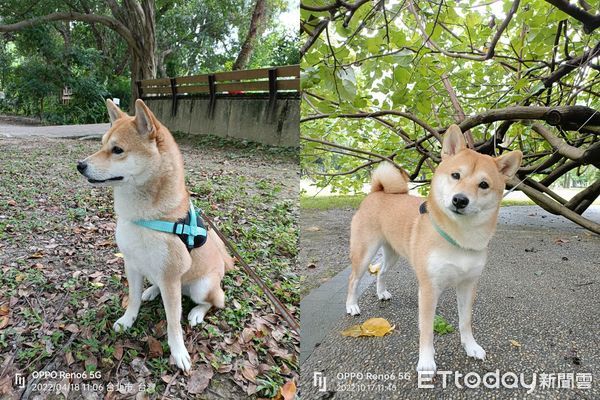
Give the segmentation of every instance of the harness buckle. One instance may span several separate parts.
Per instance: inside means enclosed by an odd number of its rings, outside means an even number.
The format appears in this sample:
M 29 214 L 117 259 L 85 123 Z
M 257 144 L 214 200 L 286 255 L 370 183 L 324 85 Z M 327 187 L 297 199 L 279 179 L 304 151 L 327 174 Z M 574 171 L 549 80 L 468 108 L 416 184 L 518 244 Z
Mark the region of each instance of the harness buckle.
M 178 223 L 179 222 L 174 222 L 173 225 L 173 229 L 172 233 L 175 234 L 179 235 L 183 234 L 184 228 L 184 224 Z M 178 227 L 181 226 L 181 229 L 179 233 L 178 231 Z

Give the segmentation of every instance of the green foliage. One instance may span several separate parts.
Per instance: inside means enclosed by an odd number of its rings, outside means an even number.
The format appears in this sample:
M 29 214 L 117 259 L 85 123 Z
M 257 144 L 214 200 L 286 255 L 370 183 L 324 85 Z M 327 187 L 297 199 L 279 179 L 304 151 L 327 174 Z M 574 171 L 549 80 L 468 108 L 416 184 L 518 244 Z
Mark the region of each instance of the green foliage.
M 335 117 L 341 114 L 394 110 L 409 113 L 439 130 L 456 121 L 457 114 L 441 78 L 447 76 L 466 115 L 475 115 L 487 110 L 518 105 L 583 105 L 597 109 L 600 105 L 597 93 L 598 72 L 589 67 L 583 67 L 563 78 L 550 92 L 541 81 L 569 57 L 577 57 L 600 41 L 600 33 L 584 34 L 580 24 L 543 0 L 523 2 L 496 46 L 494 58 L 483 61 L 491 41 L 514 1 L 484 2 L 450 0 L 445 2 L 415 1 L 415 12 L 410 12 L 406 2 L 384 2 L 385 12 L 369 1 L 356 10 L 346 26 L 346 10 L 329 12 L 302 11 L 301 18 L 307 30 L 312 31 L 323 17 L 332 19 L 302 60 L 302 75 L 305 100 L 302 106 L 302 117 L 329 114 L 328 118 L 309 120 L 301 125 L 301 135 L 387 156 L 395 155 L 394 160 L 409 171 L 415 171 L 421 155 L 410 143 L 422 138 L 425 151 L 437 154 L 441 146 L 435 138 L 426 139 L 427 131 L 407 118 L 387 115 L 383 118 L 391 127 L 371 118 L 344 119 Z M 339 193 L 361 192 L 363 185 L 369 178 L 367 169 L 334 177 L 315 174 L 350 171 L 369 161 L 348 152 L 332 153 L 328 147 L 321 144 L 303 141 L 303 168 L 321 187 L 329 185 Z M 512 124 L 502 146 L 532 154 L 550 150 L 550 146 L 526 124 Z M 472 128 L 475 143 L 489 139 L 499 123 Z M 427 181 L 435 164 L 424 163 L 416 180 Z M 562 132 L 567 141 L 572 144 L 583 137 L 575 132 Z M 554 47 L 559 25 L 566 24 L 566 31 L 559 36 L 559 45 Z M 447 55 L 426 44 L 424 37 L 432 39 Z M 526 163 L 538 163 L 544 157 L 526 159 Z M 324 5 L 316 0 L 305 4 Z M 303 44 L 308 38 L 305 34 L 300 40 Z M 594 139 L 588 135 L 587 143 Z M 425 32 L 419 31 L 422 23 Z
M 131 102 L 131 74 L 129 70 L 132 58 L 127 43 L 114 31 L 99 23 L 57 21 L 40 24 L 0 37 L 0 90 L 6 93 L 7 98 L 0 101 L 0 112 L 39 116 L 47 123 L 55 124 L 103 122 L 107 120 L 103 98 L 114 97 L 120 98 L 122 108 L 128 109 Z M 248 30 L 254 2 L 246 0 L 187 0 L 175 2 L 171 0 L 155 0 L 155 34 L 157 43 L 156 60 L 158 76 L 182 76 L 230 69 Z M 296 37 L 278 27 L 278 16 L 289 5 L 285 0 L 270 0 L 265 35 L 258 43 L 251 67 L 261 67 L 299 62 Z M 0 2 L 0 23 L 8 24 L 46 15 L 52 12 L 75 11 L 113 17 L 107 2 L 99 0 L 67 2 L 56 0 L 41 1 L 33 0 L 8 0 Z M 72 100 L 67 104 L 62 104 L 61 93 L 64 86 L 73 90 Z
M 442 335 L 455 332 L 454 331 L 454 327 L 446 321 L 443 317 L 439 315 L 435 315 L 434 320 L 434 332 L 440 335 Z

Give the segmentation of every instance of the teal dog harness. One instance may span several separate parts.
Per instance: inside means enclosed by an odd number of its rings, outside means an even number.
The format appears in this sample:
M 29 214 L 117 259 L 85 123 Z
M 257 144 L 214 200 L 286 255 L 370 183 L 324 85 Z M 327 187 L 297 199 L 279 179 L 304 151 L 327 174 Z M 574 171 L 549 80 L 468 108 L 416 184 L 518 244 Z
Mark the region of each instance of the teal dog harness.
M 200 247 L 205 244 L 207 237 L 207 231 L 201 217 L 199 216 L 190 199 L 190 208 L 185 218 L 179 219 L 178 221 L 174 222 L 158 220 L 141 220 L 135 221 L 135 224 L 157 231 L 175 234 L 184 242 L 188 251 Z

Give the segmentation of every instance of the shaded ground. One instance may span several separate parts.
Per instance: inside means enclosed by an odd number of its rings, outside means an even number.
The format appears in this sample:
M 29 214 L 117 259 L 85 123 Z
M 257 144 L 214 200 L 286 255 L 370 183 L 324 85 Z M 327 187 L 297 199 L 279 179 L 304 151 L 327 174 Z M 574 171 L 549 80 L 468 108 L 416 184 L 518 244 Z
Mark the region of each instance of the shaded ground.
M 299 273 L 307 277 L 301 288 L 301 297 L 322 284 L 349 265 L 349 255 L 348 251 L 350 230 L 350 223 L 355 210 L 349 207 L 341 209 L 335 209 L 324 211 L 302 209 L 300 227 Z
M 486 349 L 488 356 L 484 362 L 467 359 L 461 346 L 458 332 L 436 337 L 436 362 L 440 371 L 476 372 L 481 376 L 490 371 L 524 373 L 526 382 L 531 382 L 533 372 L 537 374 L 538 386 L 530 398 L 575 398 L 592 399 L 600 397 L 600 336 L 598 332 L 598 310 L 600 306 L 600 238 L 587 232 L 565 219 L 548 214 L 537 207 L 506 207 L 502 209 L 497 233 L 491 243 L 488 262 L 482 277 L 474 310 L 474 331 L 479 343 Z M 448 387 L 442 389 L 442 379 L 439 375 L 433 389 L 418 389 L 415 369 L 418 356 L 417 303 L 416 279 L 407 263 L 402 261 L 388 273 L 388 287 L 393 296 L 390 302 L 378 302 L 373 284 L 367 287 L 359 301 L 362 313 L 359 317 L 346 316 L 344 306 L 347 269 L 302 298 L 302 338 L 301 390 L 304 398 L 365 399 L 466 398 L 522 398 L 527 390 L 519 389 L 455 388 L 454 375 L 450 375 Z M 353 210 L 301 211 L 301 231 L 303 243 L 311 242 L 310 257 L 317 259 L 323 255 L 323 268 L 306 280 L 315 281 L 347 267 L 348 230 Z M 384 317 L 397 327 L 395 332 L 383 338 L 347 338 L 340 335 L 341 330 L 372 317 Z M 437 312 L 457 328 L 458 322 L 454 292 L 449 290 L 442 295 Z M 557 388 L 560 373 L 573 374 L 574 380 L 592 377 L 591 389 L 575 388 Z M 315 371 L 327 378 L 327 391 L 320 392 L 313 384 Z M 338 375 L 353 372 L 371 373 L 375 377 L 359 379 Z M 552 374 L 553 388 L 540 388 L 543 374 Z M 587 216 L 593 219 L 600 220 L 600 207 L 594 207 Z M 327 239 L 330 224 L 339 236 Z M 321 229 L 307 233 L 305 228 L 318 225 Z M 305 254 L 301 252 L 300 265 L 305 265 Z M 340 254 L 338 261 L 329 254 Z M 393 373 L 395 379 L 381 375 Z M 305 344 L 312 344 L 312 348 L 305 348 Z M 317 338 L 306 338 L 309 333 Z
M 127 300 L 123 263 L 114 240 L 115 223 L 112 208 L 112 190 L 105 188 L 92 188 L 75 170 L 75 161 L 97 150 L 100 142 L 39 138 L 0 139 L 0 321 L 0 398 L 35 398 L 42 389 L 41 398 L 49 396 L 49 387 L 35 387 L 39 384 L 79 384 L 56 392 L 53 398 L 162 398 L 196 398 L 197 394 L 210 399 L 273 396 L 284 382 L 297 376 L 299 344 L 297 335 L 291 333 L 241 269 L 228 272 L 223 282 L 226 297 L 226 309 L 210 313 L 203 325 L 192 329 L 184 318 L 184 336 L 194 364 L 191 377 L 184 377 L 169 361 L 164 310 L 160 298 L 144 305 L 133 328 L 125 334 L 115 334 L 110 327 L 124 310 Z M 198 138 L 193 141 L 179 138 L 186 165 L 188 185 L 194 196 L 194 201 L 210 215 L 282 301 L 297 315 L 299 278 L 293 269 L 297 246 L 297 160 L 288 152 L 253 146 L 224 147 L 223 140 Z M 32 372 L 40 371 L 95 372 L 88 379 L 33 379 Z M 16 372 L 26 378 L 23 389 L 14 383 Z M 191 302 L 185 298 L 183 305 L 184 316 L 192 308 Z M 109 383 L 115 390 L 106 394 Z

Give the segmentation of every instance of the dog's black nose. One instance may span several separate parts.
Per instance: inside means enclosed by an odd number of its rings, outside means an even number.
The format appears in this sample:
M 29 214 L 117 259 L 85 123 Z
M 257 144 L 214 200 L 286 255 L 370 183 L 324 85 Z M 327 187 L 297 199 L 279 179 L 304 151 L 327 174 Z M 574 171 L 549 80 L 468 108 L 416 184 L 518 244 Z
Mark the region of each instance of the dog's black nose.
M 78 161 L 77 165 L 77 169 L 80 173 L 84 173 L 87 167 L 87 163 L 83 161 Z
M 459 193 L 459 194 L 454 195 L 452 199 L 452 204 L 458 209 L 462 209 L 466 207 L 469 203 L 469 199 L 464 195 Z

